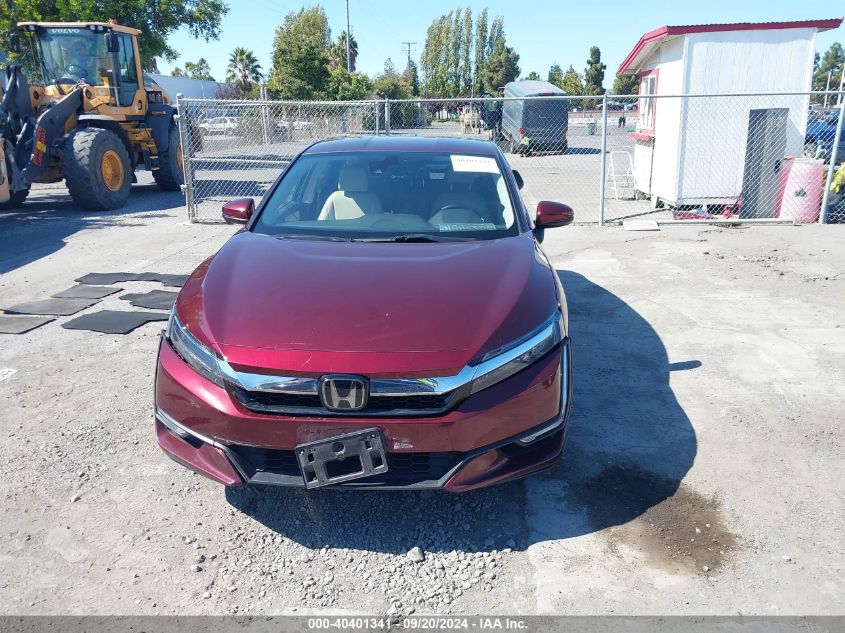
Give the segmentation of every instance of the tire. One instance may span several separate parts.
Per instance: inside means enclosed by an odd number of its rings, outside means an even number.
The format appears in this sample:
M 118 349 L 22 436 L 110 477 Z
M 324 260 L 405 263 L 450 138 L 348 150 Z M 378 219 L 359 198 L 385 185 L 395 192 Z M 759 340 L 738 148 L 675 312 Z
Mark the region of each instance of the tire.
M 568 149 L 568 141 L 565 141 L 562 146 L 560 153 L 565 155 Z
M 152 172 L 155 181 L 160 189 L 168 191 L 179 191 L 184 181 L 184 173 L 182 160 L 181 141 L 178 129 L 175 125 L 171 125 L 169 132 L 169 142 L 168 149 L 159 153 L 159 168 Z
M 9 200 L 5 202 L 0 203 L 0 210 L 9 210 L 14 209 L 22 205 L 29 193 L 30 189 L 29 187 L 13 192 Z
M 69 192 L 75 203 L 87 210 L 109 210 L 121 208 L 126 202 L 130 193 L 132 174 L 131 162 L 125 146 L 121 139 L 112 131 L 99 128 L 80 128 L 73 132 L 65 146 L 63 166 L 65 179 Z

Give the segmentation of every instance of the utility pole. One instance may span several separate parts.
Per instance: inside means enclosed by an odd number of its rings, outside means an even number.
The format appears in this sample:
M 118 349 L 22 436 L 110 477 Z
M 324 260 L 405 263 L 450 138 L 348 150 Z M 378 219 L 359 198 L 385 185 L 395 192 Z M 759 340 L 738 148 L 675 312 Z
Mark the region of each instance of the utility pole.
M 347 72 L 352 72 L 351 67 L 350 44 L 350 30 L 349 7 L 349 0 L 346 0 L 346 15 L 347 19 L 346 40 L 346 44 Z
M 411 48 L 416 45 L 416 42 L 403 42 L 403 47 L 407 48 L 407 52 L 408 66 L 410 66 L 412 59 L 412 52 Z

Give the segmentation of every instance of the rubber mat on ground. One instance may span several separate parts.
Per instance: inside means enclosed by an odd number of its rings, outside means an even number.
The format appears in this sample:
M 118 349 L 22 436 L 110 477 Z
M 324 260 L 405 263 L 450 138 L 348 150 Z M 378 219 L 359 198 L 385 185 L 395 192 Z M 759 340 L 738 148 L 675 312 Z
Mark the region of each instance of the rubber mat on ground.
M 15 315 L 0 315 L 0 334 L 21 334 L 30 331 L 54 320 L 54 317 L 27 316 Z
M 115 272 L 117 273 L 89 273 L 79 278 L 75 279 L 76 282 L 86 285 L 109 285 L 121 282 L 137 280 L 137 273 Z
M 133 281 L 150 281 L 159 282 L 166 286 L 173 287 L 181 287 L 190 275 L 164 273 L 146 272 L 135 273 L 119 272 L 114 273 L 89 273 L 75 280 L 80 284 L 93 285 L 99 284 L 108 285 L 122 282 Z
M 108 286 L 97 286 L 80 284 L 56 293 L 50 296 L 57 298 L 86 299 L 100 299 L 115 293 L 120 292 L 123 288 Z
M 178 293 L 176 292 L 161 290 L 153 290 L 146 293 L 132 293 L 124 294 L 118 298 L 129 301 L 134 306 L 152 309 L 166 310 L 170 310 L 174 303 Z
M 65 316 L 71 315 L 92 306 L 99 301 L 96 299 L 75 299 L 53 298 L 48 299 L 21 303 L 11 307 L 5 308 L 5 312 L 10 313 L 40 315 Z
M 111 334 L 126 334 L 148 322 L 155 321 L 167 321 L 168 314 L 136 311 L 114 311 L 104 310 L 78 317 L 62 324 L 63 328 L 69 329 L 86 330 Z

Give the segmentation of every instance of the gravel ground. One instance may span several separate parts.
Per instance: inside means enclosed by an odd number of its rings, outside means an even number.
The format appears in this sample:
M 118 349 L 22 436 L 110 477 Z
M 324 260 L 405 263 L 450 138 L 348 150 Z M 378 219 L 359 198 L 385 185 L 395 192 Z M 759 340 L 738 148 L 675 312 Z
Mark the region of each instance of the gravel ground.
M 545 245 L 568 291 L 576 367 L 576 396 L 564 461 L 547 473 L 505 486 L 458 496 L 440 493 L 222 488 L 170 462 L 157 448 L 152 431 L 152 374 L 160 324 L 149 324 L 124 337 L 60 328 L 68 316 L 21 336 L 0 335 L 0 475 L 0 614 L 396 613 L 749 614 L 843 613 L 842 459 L 845 275 L 841 227 L 674 228 L 657 233 L 627 233 L 617 228 L 572 227 L 549 233 Z M 142 179 L 126 211 L 93 215 L 77 211 L 60 187 L 40 187 L 20 212 L 0 214 L 0 296 L 4 305 L 47 297 L 87 272 L 188 272 L 223 243 L 232 227 L 186 225 L 179 195 L 161 193 Z M 128 293 L 159 288 L 155 282 L 120 283 Z M 90 309 L 127 309 L 117 294 Z

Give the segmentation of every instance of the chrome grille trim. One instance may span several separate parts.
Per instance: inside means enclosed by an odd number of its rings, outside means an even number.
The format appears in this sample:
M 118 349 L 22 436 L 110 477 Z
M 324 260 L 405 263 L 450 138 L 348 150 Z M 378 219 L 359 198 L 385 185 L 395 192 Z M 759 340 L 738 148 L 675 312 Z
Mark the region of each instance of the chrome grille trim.
M 552 334 L 555 334 L 554 345 L 564 339 L 559 327 L 560 313 L 556 312 L 553 316 L 519 344 L 475 365 L 466 365 L 456 375 L 436 377 L 410 378 L 370 379 L 370 395 L 383 396 L 443 395 L 468 385 L 474 380 L 519 357 L 542 342 Z M 225 359 L 218 359 L 219 365 L 225 377 L 230 383 L 248 391 L 253 391 L 290 394 L 295 395 L 318 395 L 318 378 L 278 376 L 235 371 Z

